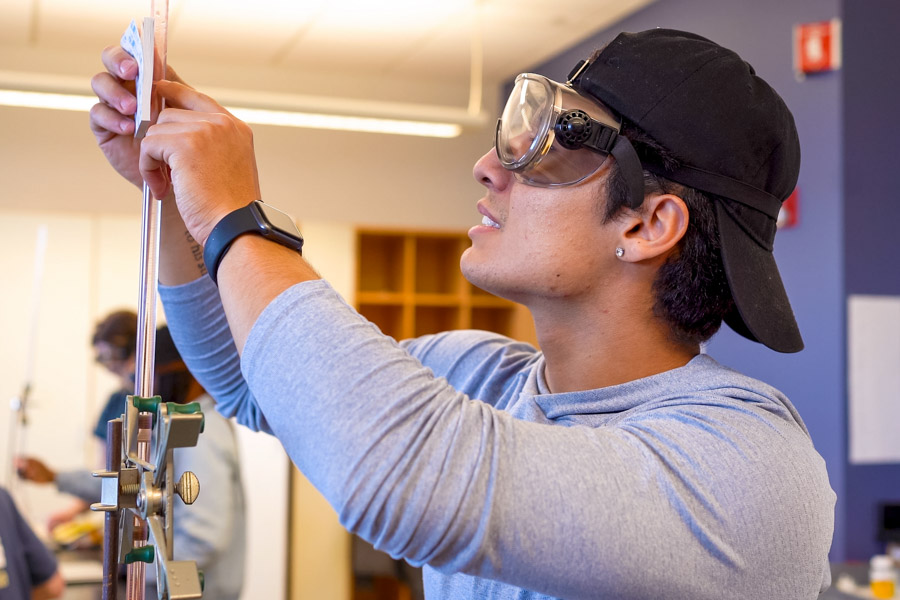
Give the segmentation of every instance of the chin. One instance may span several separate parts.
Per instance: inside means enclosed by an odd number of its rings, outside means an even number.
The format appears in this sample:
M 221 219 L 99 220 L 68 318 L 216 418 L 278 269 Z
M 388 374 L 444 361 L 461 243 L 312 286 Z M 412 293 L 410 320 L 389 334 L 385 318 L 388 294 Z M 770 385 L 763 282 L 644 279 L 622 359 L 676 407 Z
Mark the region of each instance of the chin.
M 505 299 L 517 302 L 522 302 L 524 297 L 515 285 L 513 285 L 494 270 L 486 268 L 478 268 L 484 265 L 478 265 L 474 266 L 463 262 L 461 265 L 461 270 L 463 275 L 468 282 L 486 292 Z
M 497 294 L 496 285 L 491 282 L 497 279 L 495 274 L 491 277 L 490 269 L 482 264 L 474 263 L 468 249 L 463 255 L 460 264 L 460 268 L 463 275 L 466 280 L 473 285 L 483 290 L 493 294 Z
M 464 254 L 460 262 L 460 269 L 464 278 L 471 284 L 481 288 L 483 285 L 484 276 L 478 276 L 481 274 L 477 268 L 472 265 L 470 260 L 466 260 L 468 255 Z

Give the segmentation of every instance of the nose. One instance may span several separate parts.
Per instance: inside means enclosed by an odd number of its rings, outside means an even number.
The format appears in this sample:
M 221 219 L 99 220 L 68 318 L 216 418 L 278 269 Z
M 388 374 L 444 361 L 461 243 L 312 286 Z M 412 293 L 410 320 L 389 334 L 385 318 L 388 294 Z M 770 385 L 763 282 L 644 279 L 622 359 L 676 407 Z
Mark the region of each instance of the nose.
M 513 173 L 503 167 L 498 158 L 495 150 L 492 148 L 475 163 L 473 170 L 473 175 L 476 181 L 487 188 L 498 191 L 504 190 L 509 184 L 513 177 Z

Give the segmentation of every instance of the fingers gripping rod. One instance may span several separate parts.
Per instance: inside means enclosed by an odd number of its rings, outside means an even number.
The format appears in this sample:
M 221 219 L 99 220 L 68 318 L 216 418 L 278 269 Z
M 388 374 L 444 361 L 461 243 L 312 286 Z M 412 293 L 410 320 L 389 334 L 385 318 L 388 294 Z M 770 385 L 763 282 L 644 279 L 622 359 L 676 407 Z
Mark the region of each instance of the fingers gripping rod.
M 202 576 L 194 561 L 174 561 L 174 523 L 173 503 L 176 493 L 187 504 L 193 503 L 199 492 L 199 483 L 194 473 L 184 472 L 177 484 L 174 480 L 173 454 L 174 448 L 195 446 L 203 427 L 203 416 L 198 403 L 183 405 L 165 402 L 153 393 L 161 202 L 152 197 L 146 182 L 143 187 L 140 289 L 136 355 L 135 394 L 128 397 L 123 417 L 108 422 L 107 469 L 93 474 L 103 479 L 101 501 L 90 508 L 107 513 L 104 541 L 104 565 L 103 600 L 116 600 L 118 566 L 127 563 L 127 600 L 144 600 L 146 563 L 155 563 L 157 597 L 161 600 L 185 600 L 202 597 Z M 134 22 L 123 37 L 123 47 L 135 57 L 139 66 L 135 137 L 142 137 L 161 106 L 154 112 L 151 102 L 152 81 L 165 76 L 168 0 L 152 0 L 153 17 L 144 18 L 140 35 Z M 153 544 L 147 542 L 148 531 Z

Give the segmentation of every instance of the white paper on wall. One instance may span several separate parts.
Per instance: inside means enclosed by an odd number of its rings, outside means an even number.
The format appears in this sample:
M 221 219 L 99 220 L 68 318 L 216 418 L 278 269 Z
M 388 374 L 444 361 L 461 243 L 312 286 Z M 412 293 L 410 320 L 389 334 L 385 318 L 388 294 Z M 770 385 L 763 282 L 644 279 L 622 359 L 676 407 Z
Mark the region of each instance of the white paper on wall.
M 900 462 L 900 296 L 885 296 L 854 295 L 848 299 L 848 382 L 849 454 L 851 463 L 887 463 Z

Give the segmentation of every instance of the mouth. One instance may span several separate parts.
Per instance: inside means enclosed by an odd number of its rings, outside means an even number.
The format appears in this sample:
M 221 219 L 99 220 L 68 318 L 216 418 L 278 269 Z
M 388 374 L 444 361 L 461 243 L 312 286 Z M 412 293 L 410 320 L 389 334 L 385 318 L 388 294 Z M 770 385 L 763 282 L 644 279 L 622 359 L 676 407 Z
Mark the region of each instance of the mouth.
M 482 225 L 492 227 L 492 228 L 499 229 L 500 225 L 487 216 L 483 216 L 482 221 Z
M 500 229 L 500 225 L 493 217 L 490 213 L 480 201 L 477 206 L 478 211 L 483 217 L 481 223 L 484 226 L 490 227 L 496 229 Z

